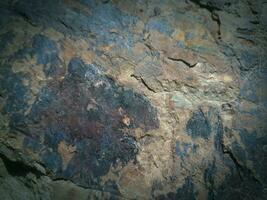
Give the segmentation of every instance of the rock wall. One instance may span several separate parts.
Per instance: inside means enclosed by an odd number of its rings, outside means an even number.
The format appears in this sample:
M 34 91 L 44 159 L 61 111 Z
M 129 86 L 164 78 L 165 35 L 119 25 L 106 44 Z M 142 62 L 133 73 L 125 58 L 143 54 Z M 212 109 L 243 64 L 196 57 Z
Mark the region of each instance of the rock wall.
M 244 0 L 112 0 L 1 0 L 0 5 L 0 200 L 49 200 L 124 199 L 239 200 L 264 200 L 267 195 L 267 59 L 267 2 L 263 0 L 252 1 Z

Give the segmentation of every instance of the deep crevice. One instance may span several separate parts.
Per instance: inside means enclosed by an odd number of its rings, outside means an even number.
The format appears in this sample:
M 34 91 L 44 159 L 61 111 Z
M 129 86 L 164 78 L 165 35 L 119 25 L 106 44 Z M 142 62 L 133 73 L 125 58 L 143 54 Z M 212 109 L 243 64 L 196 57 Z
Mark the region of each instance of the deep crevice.
M 14 12 L 18 14 L 20 16 L 28 23 L 32 26 L 37 27 L 37 24 L 36 24 L 32 21 L 31 17 L 26 14 L 26 13 L 20 11 L 14 10 Z
M 199 1 L 201 0 L 189 0 L 192 2 L 198 5 L 199 5 L 200 8 L 202 8 L 206 9 L 211 12 L 213 12 L 215 10 L 222 10 L 218 8 L 209 4 L 210 3 L 204 4 Z
M 249 178 L 249 177 L 253 179 L 256 182 L 262 186 L 264 184 L 256 177 L 255 177 L 254 173 L 248 168 L 240 164 L 237 159 L 234 155 L 230 150 L 226 150 L 224 146 L 224 154 L 228 154 L 231 159 L 233 162 L 238 172 L 239 178 L 240 176 L 241 181 L 245 181 L 244 180 Z
M 141 76 L 137 76 L 133 74 L 130 76 L 133 77 L 137 80 L 141 82 L 148 90 L 154 93 L 156 93 L 156 91 L 147 84 Z
M 190 68 L 191 68 L 195 67 L 197 63 L 191 64 L 188 62 L 180 58 L 167 57 L 169 60 L 178 62 L 182 62 L 183 63 Z
M 11 176 L 20 177 L 18 176 L 25 177 L 28 173 L 32 173 L 35 174 L 38 178 L 44 174 L 39 171 L 35 168 L 31 166 L 25 164 L 24 162 L 20 161 L 15 161 L 8 159 L 5 155 L 1 154 L 0 153 L 0 158 L 1 158 L 6 168 L 6 169 Z
M 198 0 L 189 0 L 192 2 L 196 4 L 201 8 L 208 10 L 211 14 L 211 16 L 212 20 L 216 22 L 218 26 L 217 35 L 218 33 L 218 38 L 220 41 L 221 37 L 221 22 L 219 16 L 215 11 L 219 11 L 222 10 L 218 8 L 209 4 L 210 3 L 204 4 L 202 3 Z
M 211 15 L 212 20 L 216 22 L 218 26 L 217 35 L 218 33 L 218 37 L 219 41 L 221 38 L 221 22 L 218 14 L 213 11 L 212 10 Z

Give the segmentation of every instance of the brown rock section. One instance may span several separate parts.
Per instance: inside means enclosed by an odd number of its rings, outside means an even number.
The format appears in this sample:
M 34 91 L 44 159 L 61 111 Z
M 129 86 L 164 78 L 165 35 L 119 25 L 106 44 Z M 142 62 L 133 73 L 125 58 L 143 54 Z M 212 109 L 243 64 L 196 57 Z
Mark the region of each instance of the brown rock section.
M 26 1 L 5 0 L 0 3 L 0 199 L 60 199 L 168 199 L 201 200 L 254 199 L 261 200 L 266 198 L 267 178 L 266 170 L 267 166 L 266 89 L 267 74 L 265 57 L 266 53 L 266 1 L 193 0 L 178 1 L 164 0 L 146 1 L 118 0 L 104 1 L 66 0 Z

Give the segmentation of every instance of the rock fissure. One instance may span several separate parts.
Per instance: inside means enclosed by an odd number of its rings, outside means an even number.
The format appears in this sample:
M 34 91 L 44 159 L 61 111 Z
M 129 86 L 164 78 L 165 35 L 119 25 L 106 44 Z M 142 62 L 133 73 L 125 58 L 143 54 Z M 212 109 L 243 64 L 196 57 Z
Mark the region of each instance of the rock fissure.
M 149 86 L 141 76 L 137 76 L 133 74 L 130 76 L 133 77 L 137 80 L 141 82 L 148 90 L 154 93 L 157 93 L 154 89 Z
M 191 64 L 183 59 L 179 58 L 167 57 L 169 60 L 177 62 L 182 62 L 183 63 L 190 68 L 192 68 L 196 66 L 197 64 L 198 63 Z

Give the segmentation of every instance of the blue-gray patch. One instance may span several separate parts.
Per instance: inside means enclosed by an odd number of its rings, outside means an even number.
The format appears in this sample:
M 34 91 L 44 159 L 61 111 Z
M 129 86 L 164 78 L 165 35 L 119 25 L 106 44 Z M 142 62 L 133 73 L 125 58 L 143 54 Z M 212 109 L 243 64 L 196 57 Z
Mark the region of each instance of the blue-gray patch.
M 58 49 L 56 43 L 47 37 L 39 34 L 38 34 L 34 36 L 32 45 L 34 49 L 37 56 L 37 63 L 40 64 L 45 64 L 53 62 L 56 60 L 58 52 Z
M 60 172 L 60 171 L 62 168 L 62 161 L 61 157 L 57 152 L 46 150 L 42 156 L 43 163 L 47 166 L 49 170 L 51 170 L 55 173 Z
M 186 129 L 188 136 L 189 134 L 192 138 L 196 138 L 201 137 L 205 139 L 207 139 L 210 137 L 211 131 L 211 127 L 210 123 L 202 111 L 203 110 L 198 110 L 194 112 L 191 118 L 188 121 L 186 125 Z
M 167 22 L 168 21 L 158 19 L 154 19 L 152 18 L 146 25 L 146 30 L 150 30 L 150 29 L 159 31 L 160 33 L 168 35 L 168 36 L 172 34 L 173 30 Z
M 242 63 L 241 70 L 242 70 L 246 71 L 251 69 L 255 67 L 255 66 L 259 64 L 259 54 L 256 52 L 252 52 L 251 48 L 250 50 L 243 50 L 240 55 L 240 62 Z
M 185 45 L 183 41 L 177 41 L 177 46 L 180 48 L 185 48 Z
M 37 57 L 37 64 L 43 64 L 44 66 L 44 72 L 46 76 L 55 76 L 59 74 L 60 73 L 59 71 L 61 62 L 58 56 L 58 52 L 59 52 L 57 45 L 54 41 L 47 37 L 43 35 L 42 35 L 39 34 L 35 35 L 33 39 L 32 46 L 33 47 L 32 51 Z
M 195 38 L 195 33 L 193 32 L 186 32 L 185 35 L 185 39 L 187 40 L 191 40 Z
M 34 139 L 30 137 L 25 137 L 24 142 L 23 140 L 23 145 L 27 148 L 33 151 L 33 152 L 37 152 L 41 150 L 43 146 L 40 141 L 39 143 L 38 140 Z
M 256 103 L 259 101 L 259 97 L 257 95 L 255 91 L 257 90 L 257 83 L 254 82 L 256 81 L 248 80 L 244 83 L 244 84 L 240 90 L 240 97 L 246 100 Z
M 180 143 L 180 141 L 176 141 L 175 150 L 177 156 L 179 156 L 182 160 L 190 154 L 190 150 L 192 153 L 196 153 L 198 148 L 198 145 L 192 144 L 193 143 L 188 143 L 184 142 Z
M 11 66 L 5 64 L 1 64 L 3 65 L 0 65 L 0 92 L 1 96 L 6 97 L 7 97 L 7 100 L 3 110 L 7 113 L 13 113 L 13 114 L 20 111 L 24 111 L 28 108 L 27 99 L 27 88 L 23 85 L 22 80 L 22 74 L 14 73 L 12 71 Z

